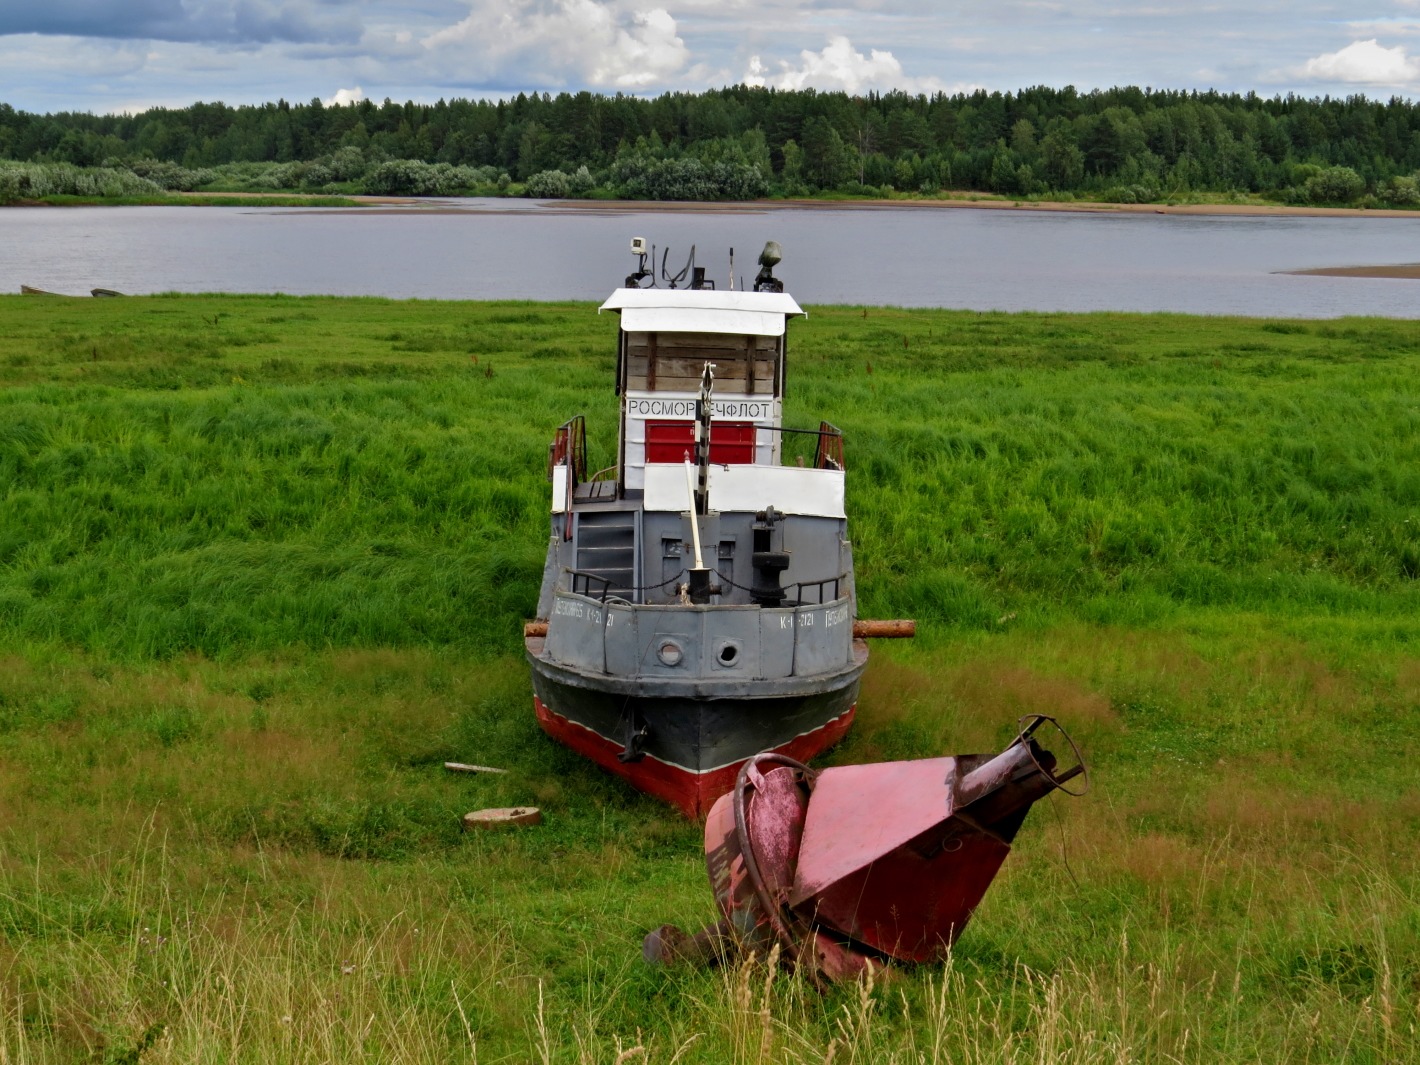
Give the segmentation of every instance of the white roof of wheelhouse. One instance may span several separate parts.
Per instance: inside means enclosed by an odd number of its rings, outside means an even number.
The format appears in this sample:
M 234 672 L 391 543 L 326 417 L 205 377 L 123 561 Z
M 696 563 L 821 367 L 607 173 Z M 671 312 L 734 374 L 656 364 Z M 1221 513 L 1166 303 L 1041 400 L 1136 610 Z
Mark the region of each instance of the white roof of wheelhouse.
M 767 336 L 783 336 L 787 318 L 806 314 L 792 297 L 783 293 L 717 290 L 619 288 L 600 306 L 599 311 L 613 310 L 622 313 L 621 330 L 628 332 L 701 332 Z

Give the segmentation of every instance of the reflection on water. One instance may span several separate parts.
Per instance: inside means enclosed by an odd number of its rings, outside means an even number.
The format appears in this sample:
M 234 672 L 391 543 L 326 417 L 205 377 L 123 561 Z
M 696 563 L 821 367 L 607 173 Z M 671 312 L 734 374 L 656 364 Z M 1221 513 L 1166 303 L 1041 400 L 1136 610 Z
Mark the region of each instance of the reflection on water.
M 78 295 L 99 286 L 135 293 L 174 291 L 272 292 L 442 298 L 601 299 L 632 269 L 628 240 L 637 235 L 670 249 L 675 273 L 695 243 L 699 262 L 722 288 L 729 280 L 728 251 L 733 246 L 740 277 L 753 279 L 755 257 L 766 238 L 782 243 L 786 259 L 777 272 L 800 302 L 947 307 L 982 310 L 1157 311 L 1296 317 L 1367 315 L 1420 318 L 1420 281 L 1286 275 L 1278 270 L 1420 261 L 1420 218 L 1215 217 L 1141 214 L 1111 215 L 960 209 L 751 209 L 704 211 L 584 210 L 541 207 L 528 201 L 465 200 L 456 212 L 153 207 L 121 208 L 11 208 L 0 210 L 0 291 L 17 293 L 21 284 Z

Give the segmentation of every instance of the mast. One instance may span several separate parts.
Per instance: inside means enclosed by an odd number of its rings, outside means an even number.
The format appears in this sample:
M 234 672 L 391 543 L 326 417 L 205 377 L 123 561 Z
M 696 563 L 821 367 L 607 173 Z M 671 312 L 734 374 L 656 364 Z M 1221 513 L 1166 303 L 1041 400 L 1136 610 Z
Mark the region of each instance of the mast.
M 696 417 L 694 425 L 694 442 L 697 479 L 692 493 L 690 519 L 694 548 L 694 567 L 688 572 L 688 595 L 692 603 L 708 603 L 714 591 L 710 586 L 709 571 L 704 565 L 699 530 L 700 517 L 708 513 L 708 475 L 710 460 L 711 428 L 713 409 L 712 394 L 713 388 L 714 364 L 707 361 L 703 366 L 699 395 L 696 401 Z M 687 461 L 687 480 L 691 470 Z
M 696 417 L 694 433 L 695 459 L 698 470 L 698 481 L 695 499 L 695 510 L 698 515 L 708 514 L 708 473 L 710 462 L 711 424 L 713 413 L 712 393 L 715 364 L 707 361 L 703 367 L 700 390 L 696 403 Z

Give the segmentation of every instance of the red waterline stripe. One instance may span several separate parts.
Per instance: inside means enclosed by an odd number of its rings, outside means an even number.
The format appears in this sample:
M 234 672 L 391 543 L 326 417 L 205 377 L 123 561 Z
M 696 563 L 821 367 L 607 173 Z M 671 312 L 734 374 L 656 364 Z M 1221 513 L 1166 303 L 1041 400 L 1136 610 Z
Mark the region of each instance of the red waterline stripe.
M 534 696 L 535 711 L 539 724 L 549 736 L 609 771 L 628 780 L 636 788 L 676 807 L 691 818 L 702 818 L 717 798 L 731 790 L 742 761 L 700 772 L 668 763 L 649 755 L 636 762 L 625 763 L 618 760 L 622 747 L 584 726 L 555 713 Z M 802 761 L 807 761 L 835 744 L 845 735 L 853 720 L 856 708 L 856 702 L 840 716 L 773 749 L 777 753 Z

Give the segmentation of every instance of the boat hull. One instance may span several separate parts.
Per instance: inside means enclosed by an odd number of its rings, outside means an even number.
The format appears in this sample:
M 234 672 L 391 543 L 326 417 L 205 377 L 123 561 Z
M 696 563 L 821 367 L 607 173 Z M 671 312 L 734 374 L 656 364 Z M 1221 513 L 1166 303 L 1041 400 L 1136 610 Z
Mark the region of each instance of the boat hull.
M 821 690 L 762 696 L 715 697 L 630 694 L 569 682 L 563 672 L 549 667 L 530 651 L 537 721 L 548 735 L 644 792 L 672 804 L 691 817 L 703 817 L 717 798 L 732 789 L 738 769 L 750 756 L 773 750 L 804 762 L 839 742 L 853 722 L 863 661 Z

